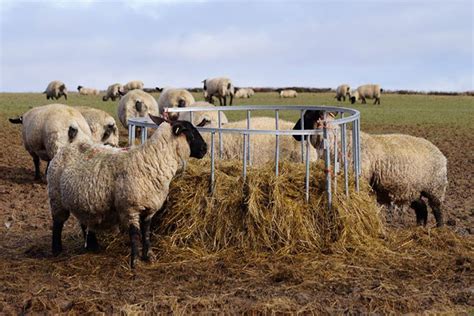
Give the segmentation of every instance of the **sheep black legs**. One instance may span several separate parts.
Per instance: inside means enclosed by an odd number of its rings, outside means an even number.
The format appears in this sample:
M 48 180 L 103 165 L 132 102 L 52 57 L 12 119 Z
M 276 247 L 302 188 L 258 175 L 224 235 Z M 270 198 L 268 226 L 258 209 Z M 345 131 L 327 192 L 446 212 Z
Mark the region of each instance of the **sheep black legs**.
M 150 236 L 151 217 L 147 217 L 141 214 L 140 219 L 140 226 L 142 242 L 142 260 L 145 261 L 149 261 Z
M 68 212 L 64 212 L 61 217 L 60 219 L 56 218 L 53 217 L 53 222 L 52 243 L 52 252 L 53 256 L 55 256 L 59 255 L 62 251 L 62 232 L 64 224 L 64 223 L 68 218 L 70 213 Z
M 81 225 L 81 226 L 84 238 L 85 244 L 84 248 L 88 251 L 96 252 L 99 250 L 99 246 L 95 232 L 88 230 L 86 226 L 82 224 Z
M 35 175 L 34 179 L 36 180 L 40 180 L 41 179 L 40 164 L 40 158 L 35 154 L 32 155 L 35 168 Z
M 426 226 L 427 222 L 427 218 L 428 214 L 427 207 L 426 203 L 420 198 L 420 199 L 413 201 L 410 206 L 412 208 L 415 210 L 417 225 L 422 226 L 420 225 Z
M 138 250 L 140 242 L 140 229 L 131 223 L 129 227 L 129 231 L 131 246 L 131 254 L 130 263 L 132 270 L 135 266 L 135 259 L 138 254 Z
M 432 209 L 435 219 L 436 219 L 437 227 L 440 227 L 444 225 L 443 220 L 441 208 L 441 202 L 437 199 L 432 197 L 428 197 L 428 202 L 430 206 Z

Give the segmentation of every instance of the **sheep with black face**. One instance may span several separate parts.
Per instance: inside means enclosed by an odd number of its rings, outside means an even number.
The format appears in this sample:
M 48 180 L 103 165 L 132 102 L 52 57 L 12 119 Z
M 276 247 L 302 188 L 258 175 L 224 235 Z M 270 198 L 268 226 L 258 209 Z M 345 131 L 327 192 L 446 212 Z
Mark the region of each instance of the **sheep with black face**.
M 191 157 L 200 159 L 207 153 L 207 146 L 197 129 L 188 121 L 167 121 L 160 117 L 149 115 L 159 128 L 144 144 L 125 150 L 84 142 L 62 149 L 51 163 L 48 175 L 48 192 L 53 224 L 52 239 L 52 251 L 55 256 L 62 252 L 61 238 L 63 225 L 72 213 L 79 221 L 83 229 L 87 250 L 98 250 L 96 231 L 115 227 L 119 225 L 128 229 L 131 243 L 131 255 L 130 264 L 133 269 L 137 257 L 140 240 L 142 241 L 142 260 L 149 261 L 150 233 L 150 225 L 153 215 L 161 209 L 168 195 L 170 183 L 178 171 L 184 167 L 187 160 Z

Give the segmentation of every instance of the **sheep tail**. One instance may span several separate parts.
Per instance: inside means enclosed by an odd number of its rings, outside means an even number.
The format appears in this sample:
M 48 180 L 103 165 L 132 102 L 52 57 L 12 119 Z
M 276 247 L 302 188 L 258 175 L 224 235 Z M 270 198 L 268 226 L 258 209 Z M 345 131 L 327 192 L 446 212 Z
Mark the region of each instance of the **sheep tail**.
M 21 116 L 17 118 L 9 118 L 9 121 L 13 124 L 22 124 L 23 122 L 23 117 Z

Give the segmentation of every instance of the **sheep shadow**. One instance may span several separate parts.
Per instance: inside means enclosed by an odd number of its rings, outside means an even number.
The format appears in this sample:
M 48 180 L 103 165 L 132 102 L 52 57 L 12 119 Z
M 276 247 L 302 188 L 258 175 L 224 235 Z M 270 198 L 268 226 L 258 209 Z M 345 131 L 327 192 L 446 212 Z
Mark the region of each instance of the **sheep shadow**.
M 29 169 L 24 167 L 8 166 L 0 166 L 0 181 L 2 181 L 19 184 L 26 184 L 37 183 L 42 184 L 47 183 L 43 180 L 45 179 L 37 180 L 34 179 L 34 170 Z

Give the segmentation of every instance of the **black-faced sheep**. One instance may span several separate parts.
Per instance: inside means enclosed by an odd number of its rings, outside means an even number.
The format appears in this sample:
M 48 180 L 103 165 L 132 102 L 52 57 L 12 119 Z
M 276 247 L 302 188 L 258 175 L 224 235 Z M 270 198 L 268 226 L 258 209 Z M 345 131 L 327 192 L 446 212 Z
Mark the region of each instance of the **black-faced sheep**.
M 208 79 L 203 80 L 203 91 L 205 100 L 210 103 L 213 103 L 213 96 L 218 97 L 220 106 L 227 106 L 227 97 L 230 97 L 229 105 L 232 105 L 234 94 L 234 87 L 232 82 L 229 78 L 220 77 L 216 78 Z
M 376 84 L 366 84 L 368 85 L 363 85 L 358 87 L 356 90 L 351 92 L 350 95 L 351 104 L 353 104 L 359 100 L 361 100 L 362 104 L 366 104 L 366 99 L 375 99 L 374 104 L 380 104 L 380 99 L 381 93 L 384 90 L 380 88 L 380 85 Z
M 350 97 L 350 86 L 346 84 L 341 84 L 343 85 L 339 85 L 336 90 L 336 94 L 335 99 L 336 97 L 337 101 L 341 101 L 341 98 L 345 103 L 346 99 L 346 95 L 348 97 Z
M 46 94 L 46 97 L 49 101 L 49 99 L 56 100 L 60 98 L 62 95 L 67 101 L 67 90 L 66 86 L 63 82 L 59 81 L 56 80 L 49 83 L 46 89 L 42 94 Z

